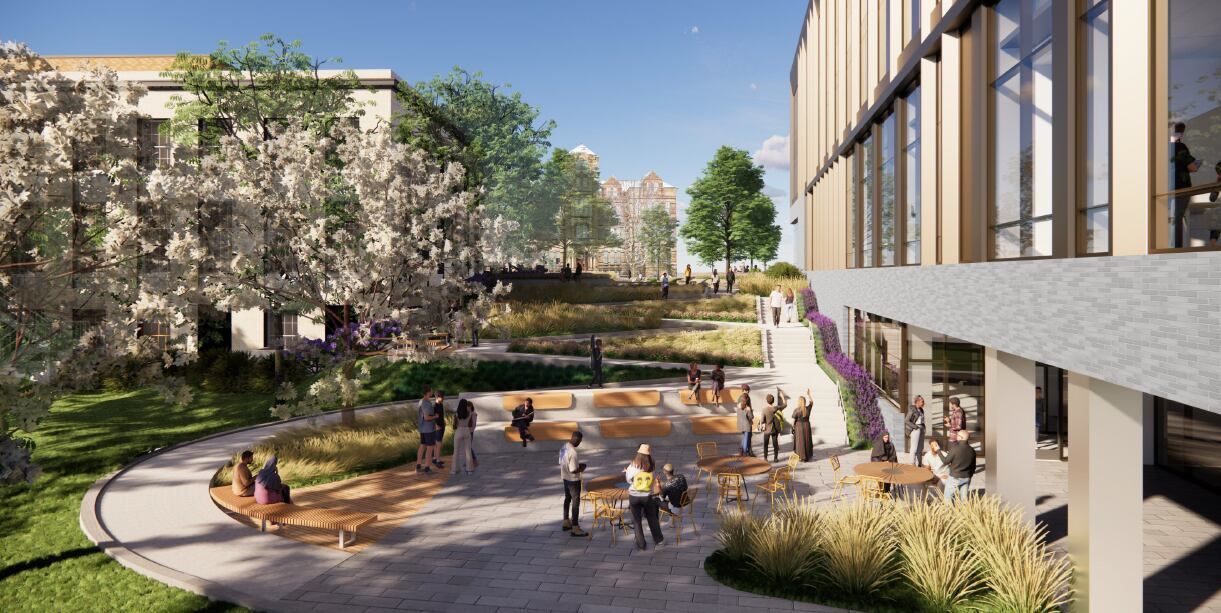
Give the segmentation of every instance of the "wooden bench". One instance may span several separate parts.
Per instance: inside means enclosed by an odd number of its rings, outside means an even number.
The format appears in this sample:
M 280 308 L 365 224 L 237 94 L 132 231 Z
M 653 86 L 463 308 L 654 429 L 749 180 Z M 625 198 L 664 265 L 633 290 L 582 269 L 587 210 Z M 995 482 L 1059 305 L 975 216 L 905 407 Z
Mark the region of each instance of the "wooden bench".
M 593 395 L 595 408 L 614 408 L 655 406 L 661 403 L 661 393 L 656 390 L 617 390 L 615 391 L 595 391 Z
M 511 411 L 525 402 L 526 398 L 532 398 L 535 411 L 572 409 L 573 405 L 573 394 L 569 392 L 542 392 L 540 393 L 526 393 L 506 394 L 502 396 L 502 407 L 507 411 Z
M 699 393 L 696 398 L 692 398 L 690 390 L 683 388 L 678 391 L 681 402 L 685 405 L 713 404 L 713 392 L 709 380 L 705 380 Z M 742 394 L 741 387 L 726 387 L 721 394 L 721 404 L 732 404 L 737 403 Z
M 737 419 L 735 415 L 727 416 L 696 416 L 691 418 L 692 428 L 693 433 L 699 435 L 739 434 L 737 426 Z
M 603 420 L 599 422 L 600 433 L 605 438 L 632 438 L 665 437 L 671 433 L 672 424 L 669 418 L 658 417 L 656 418 L 632 418 Z
M 540 422 L 536 421 L 530 427 L 530 433 L 538 441 L 548 440 L 553 441 L 568 441 L 573 431 L 580 430 L 576 421 L 556 421 Z M 516 443 L 520 443 L 521 439 L 517 428 L 510 425 L 504 427 L 504 433 L 506 440 Z
M 219 506 L 229 511 L 260 521 L 260 531 L 265 531 L 267 522 L 339 531 L 339 547 L 343 549 L 355 541 L 358 529 L 379 520 L 377 515 L 367 513 L 340 511 L 300 505 L 280 503 L 266 505 L 258 504 L 253 497 L 239 497 L 232 492 L 231 485 L 210 488 L 209 492 L 213 501 Z

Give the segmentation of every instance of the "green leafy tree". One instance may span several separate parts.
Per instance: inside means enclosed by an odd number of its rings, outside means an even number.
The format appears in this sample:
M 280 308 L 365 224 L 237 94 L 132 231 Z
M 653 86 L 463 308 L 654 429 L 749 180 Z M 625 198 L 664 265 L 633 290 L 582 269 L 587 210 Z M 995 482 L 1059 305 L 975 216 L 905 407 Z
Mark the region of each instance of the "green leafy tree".
M 539 209 L 551 216 L 551 224 L 537 226 L 534 240 L 543 248 L 560 247 L 562 264 L 568 264 L 570 251 L 575 257 L 586 258 L 599 249 L 618 245 L 620 241 L 614 230 L 619 223 L 618 215 L 609 203 L 599 196 L 599 185 L 597 174 L 582 161 L 565 150 L 556 148 L 545 164 L 541 178 L 535 190 Z
M 215 51 L 205 57 L 180 52 L 171 69 L 161 75 L 180 83 L 187 95 L 173 95 L 167 105 L 173 112 L 172 119 L 161 127 L 177 142 L 188 145 L 213 144 L 219 136 L 227 135 L 241 139 L 250 151 L 257 143 L 272 135 L 289 120 L 298 121 L 316 133 L 327 134 L 341 118 L 364 115 L 352 96 L 362 86 L 351 69 L 323 77 L 321 70 L 324 64 L 342 62 L 337 58 L 317 59 L 301 51 L 300 40 L 286 41 L 270 33 L 242 47 L 231 47 L 222 40 Z
M 649 259 L 655 262 L 658 276 L 664 270 L 669 271 L 672 254 L 677 242 L 676 234 L 678 222 L 671 217 L 669 212 L 663 205 L 655 205 L 645 209 L 641 216 L 641 242 Z
M 750 260 L 752 268 L 756 259 L 765 263 L 777 259 L 779 243 L 782 237 L 782 228 L 775 223 L 777 213 L 774 201 L 766 195 L 760 194 L 749 202 L 746 208 L 746 216 L 748 220 L 748 229 L 743 247 L 746 255 Z
M 530 254 L 537 253 L 539 231 L 554 223 L 555 212 L 540 200 L 538 190 L 543 171 L 543 159 L 550 145 L 548 140 L 556 122 L 539 119 L 539 110 L 523 100 L 520 92 L 509 92 L 510 85 L 489 83 L 479 74 L 456 67 L 448 74 L 410 85 L 401 85 L 398 95 L 404 110 L 396 125 L 396 139 L 413 145 L 427 152 L 438 162 L 458 161 L 468 169 L 467 189 L 482 188 L 486 219 L 501 217 L 516 223 L 517 227 L 505 240 L 518 248 L 511 255 L 516 259 L 530 259 Z
M 706 263 L 724 259 L 727 273 L 733 261 L 749 257 L 748 246 L 754 229 L 751 225 L 759 220 L 751 218 L 751 212 L 758 197 L 762 196 L 764 168 L 753 162 L 749 153 L 745 150 L 722 146 L 707 165 L 703 173 L 686 191 L 692 199 L 687 209 L 687 219 L 680 230 L 689 251 Z

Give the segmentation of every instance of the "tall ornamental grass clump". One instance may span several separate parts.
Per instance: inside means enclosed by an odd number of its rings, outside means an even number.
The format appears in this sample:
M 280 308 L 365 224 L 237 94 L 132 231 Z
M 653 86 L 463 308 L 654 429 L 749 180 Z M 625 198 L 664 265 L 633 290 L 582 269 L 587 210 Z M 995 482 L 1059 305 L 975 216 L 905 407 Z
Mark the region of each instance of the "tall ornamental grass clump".
M 732 560 L 739 561 L 745 559 L 750 548 L 754 533 L 760 529 L 760 521 L 749 513 L 731 509 L 722 516 L 721 521 L 717 534 L 717 540 L 721 543 L 723 553 Z
M 748 564 L 761 576 L 775 586 L 791 582 L 807 583 L 816 580 L 816 575 L 822 563 L 820 548 L 820 518 L 812 501 L 807 498 L 794 497 L 781 502 L 772 516 L 764 520 L 752 533 L 746 553 Z
M 772 277 L 763 272 L 736 273 L 735 286 L 740 293 L 761 296 L 768 296 L 778 284 L 797 293 L 808 287 L 808 282 L 803 276 L 795 277 Z
M 921 499 L 908 499 L 896 505 L 895 524 L 903 578 L 931 609 L 939 611 L 952 611 L 982 589 L 978 568 L 969 547 L 969 543 L 959 522 L 961 513 L 953 507 L 938 503 L 931 504 Z
M 894 510 L 890 504 L 879 504 L 863 499 L 856 499 L 850 502 L 839 505 L 825 516 L 821 541 L 825 562 L 821 581 L 826 587 L 841 591 L 850 596 L 860 597 L 881 591 L 899 575 L 893 524 Z
M 953 507 L 962 527 L 966 530 L 969 551 L 982 576 L 986 591 L 980 600 L 988 610 L 1043 613 L 1057 611 L 1071 599 L 1071 568 L 1069 561 L 1054 554 L 1046 546 L 1046 526 L 1034 527 L 1027 523 L 1018 509 L 1004 503 L 996 497 L 975 497 Z

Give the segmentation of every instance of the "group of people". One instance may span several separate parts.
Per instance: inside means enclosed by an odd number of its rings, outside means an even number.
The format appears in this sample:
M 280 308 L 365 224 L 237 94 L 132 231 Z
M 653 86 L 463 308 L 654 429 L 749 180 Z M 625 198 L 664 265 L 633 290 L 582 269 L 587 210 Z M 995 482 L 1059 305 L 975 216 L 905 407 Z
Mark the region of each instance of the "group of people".
M 719 294 L 720 290 L 721 279 L 719 271 L 713 268 L 709 279 L 701 281 L 704 286 L 704 295 Z M 730 268 L 725 275 L 726 292 L 732 294 L 734 285 L 736 281 L 736 272 L 734 268 Z M 683 276 L 685 285 L 690 285 L 693 278 L 693 271 L 691 265 L 687 264 L 684 270 Z
M 647 522 L 654 547 L 658 548 L 666 546 L 660 523 L 660 513 L 663 503 L 671 512 L 677 512 L 684 502 L 684 495 L 688 488 L 685 476 L 676 473 L 674 467 L 668 463 L 663 466 L 661 475 L 655 474 L 656 467 L 649 444 L 641 444 L 631 462 L 623 470 L 624 480 L 627 485 L 628 502 L 633 521 L 636 547 L 640 550 L 647 550 L 643 524 Z M 580 461 L 578 448 L 583 440 L 583 434 L 579 431 L 574 431 L 559 453 L 560 476 L 564 487 L 563 518 L 561 529 L 568 532 L 573 536 L 585 536 L 589 534 L 580 527 L 580 500 L 582 493 L 582 478 L 587 466 Z
M 254 457 L 253 450 L 244 450 L 239 457 L 239 462 L 235 464 L 231 484 L 232 492 L 239 497 L 249 497 L 253 496 L 257 504 L 269 504 L 284 503 L 291 504 L 291 496 L 290 487 L 282 482 L 278 470 L 278 456 L 272 455 L 266 460 L 262 469 L 258 472 L 257 476 L 252 474 L 250 467 Z
M 790 288 L 784 288 L 778 283 L 768 297 L 768 304 L 771 310 L 772 320 L 773 326 L 778 328 L 781 322 L 782 315 L 786 323 L 793 323 L 797 322 L 797 315 L 795 297 L 794 291 Z
M 420 440 L 417 452 L 416 472 L 432 473 L 432 468 L 443 469 L 446 465 L 440 458 L 440 450 L 447 425 L 444 392 L 432 390 L 430 386 L 425 386 L 424 392 L 417 409 Z M 457 474 L 460 466 L 466 475 L 473 474 L 478 464 L 473 447 L 473 435 L 478 419 L 477 411 L 473 403 L 466 399 L 459 399 L 454 409 L 454 464 L 451 468 L 451 474 Z
M 739 455 L 756 457 L 753 447 L 753 435 L 757 432 L 761 434 L 763 439 L 763 459 L 767 458 L 769 450 L 772 450 L 773 461 L 779 461 L 779 438 L 789 426 L 784 411 L 788 405 L 788 396 L 778 387 L 775 394 L 769 394 L 765 396 L 766 405 L 758 416 L 754 413 L 749 384 L 744 384 L 736 407 L 736 423 L 741 436 Z M 792 451 L 804 462 L 812 461 L 813 445 L 811 424 L 812 394 L 807 389 L 807 395 L 797 397 L 797 402 L 792 414 L 793 446 Z
M 947 433 L 947 446 L 944 450 L 937 440 L 929 440 L 927 451 L 925 447 L 926 437 L 925 401 L 922 395 L 916 395 L 905 417 L 905 435 L 912 458 L 912 464 L 918 467 L 927 466 L 933 474 L 936 481 L 942 484 L 946 501 L 966 496 L 977 467 L 977 453 L 969 442 L 969 434 L 965 427 L 965 413 L 958 398 L 952 396 L 948 401 L 948 408 L 943 417 L 943 425 Z M 875 462 L 898 462 L 898 454 L 888 432 L 883 432 L 874 442 L 870 460 Z

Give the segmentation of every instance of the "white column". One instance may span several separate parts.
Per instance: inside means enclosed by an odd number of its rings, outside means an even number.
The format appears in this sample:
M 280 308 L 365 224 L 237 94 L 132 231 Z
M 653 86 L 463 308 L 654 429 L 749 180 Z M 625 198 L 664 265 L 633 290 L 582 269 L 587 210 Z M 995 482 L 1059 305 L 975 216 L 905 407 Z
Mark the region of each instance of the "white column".
M 1074 565 L 1075 611 L 1118 611 L 1137 610 L 1143 600 L 1143 515 L 1142 428 L 1143 396 L 1140 392 L 1071 372 L 1068 376 L 1069 386 L 1068 428 L 1071 442 L 1068 471 L 1068 548 Z
M 985 395 L 984 418 L 986 467 L 985 472 L 987 493 L 999 495 L 1008 502 L 1021 508 L 1028 519 L 1033 520 L 1035 516 L 1035 435 L 1034 418 L 1035 396 L 1035 365 L 1033 361 L 988 347 L 985 352 Z

